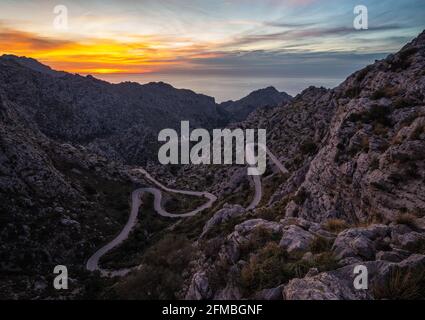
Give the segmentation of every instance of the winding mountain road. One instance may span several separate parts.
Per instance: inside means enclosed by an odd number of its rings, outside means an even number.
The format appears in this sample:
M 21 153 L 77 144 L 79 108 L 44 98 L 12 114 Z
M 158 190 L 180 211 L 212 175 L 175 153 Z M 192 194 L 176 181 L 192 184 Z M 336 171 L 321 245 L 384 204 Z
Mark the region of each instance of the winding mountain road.
M 132 200 L 130 216 L 126 224 L 117 237 L 94 253 L 87 261 L 86 268 L 89 271 L 100 271 L 101 275 L 107 277 L 124 276 L 129 273 L 132 269 L 124 269 L 113 271 L 100 268 L 99 263 L 100 258 L 126 240 L 137 222 L 137 218 L 140 206 L 142 205 L 142 194 L 147 193 L 151 193 L 154 197 L 154 209 L 160 216 L 171 218 L 180 218 L 191 217 L 211 207 L 218 198 L 209 192 L 201 192 L 172 189 L 164 185 L 151 176 L 146 170 L 139 168 L 133 171 L 143 173 L 144 177 L 160 188 L 142 188 L 135 190 L 132 194 Z M 188 195 L 193 196 L 204 197 L 208 199 L 206 203 L 192 211 L 182 214 L 175 214 L 167 212 L 162 206 L 162 193 L 160 189 L 172 193 Z M 255 191 L 253 199 L 247 210 L 254 210 L 259 204 L 262 197 L 262 191 L 261 176 L 257 175 L 252 177 L 254 183 Z M 282 163 L 265 147 L 264 147 L 270 159 L 282 173 L 286 174 L 288 171 Z

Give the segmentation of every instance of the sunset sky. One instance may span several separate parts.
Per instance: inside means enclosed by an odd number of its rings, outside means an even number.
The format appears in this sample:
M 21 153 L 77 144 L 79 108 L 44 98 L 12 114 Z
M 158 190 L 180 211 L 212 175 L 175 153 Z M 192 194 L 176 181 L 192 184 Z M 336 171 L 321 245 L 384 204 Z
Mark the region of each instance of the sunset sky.
M 309 84 L 334 85 L 359 68 L 398 49 L 424 29 L 425 0 L 382 0 L 378 1 L 324 0 L 264 0 L 260 1 L 222 0 L 150 0 L 144 1 L 128 0 L 114 1 L 110 0 L 36 1 L 0 0 L 0 52 L 33 57 L 56 69 L 83 74 L 92 74 L 115 82 L 127 80 L 143 81 L 148 80 L 167 81 L 179 87 L 192 85 L 191 89 L 212 93 L 220 91 L 219 81 L 228 86 L 232 79 L 240 79 L 239 85 L 247 78 L 252 79 L 249 85 L 218 95 L 218 99 L 236 98 L 257 85 L 273 84 L 293 94 Z M 369 31 L 358 31 L 353 28 L 353 8 L 360 3 L 369 8 Z M 58 4 L 68 7 L 68 30 L 59 30 L 52 27 L 55 16 L 53 9 Z M 286 89 L 282 87 L 284 79 L 295 79 Z M 215 82 L 210 79 L 221 79 Z

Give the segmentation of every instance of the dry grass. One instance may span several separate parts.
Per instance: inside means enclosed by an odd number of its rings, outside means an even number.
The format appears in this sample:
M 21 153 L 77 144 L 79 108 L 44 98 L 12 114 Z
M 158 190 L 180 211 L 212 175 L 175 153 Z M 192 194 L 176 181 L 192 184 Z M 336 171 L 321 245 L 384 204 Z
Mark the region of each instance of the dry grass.
M 315 254 L 322 253 L 330 250 L 332 246 L 333 242 L 321 236 L 316 236 L 312 242 L 310 246 L 310 251 Z
M 391 273 L 388 282 L 381 286 L 375 286 L 372 288 L 375 299 L 380 300 L 384 299 L 389 300 L 421 300 L 425 298 L 425 269 L 417 270 L 411 270 L 403 271 L 398 268 L 394 268 Z
M 328 231 L 331 232 L 336 233 L 340 233 L 340 232 L 345 230 L 350 227 L 349 226 L 348 224 L 345 220 L 339 219 L 329 219 L 323 224 L 323 228 Z

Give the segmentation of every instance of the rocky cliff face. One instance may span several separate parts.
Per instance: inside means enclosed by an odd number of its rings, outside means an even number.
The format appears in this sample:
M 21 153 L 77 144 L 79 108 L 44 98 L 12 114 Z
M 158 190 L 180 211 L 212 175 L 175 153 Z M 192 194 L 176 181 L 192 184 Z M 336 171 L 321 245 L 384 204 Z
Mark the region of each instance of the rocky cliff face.
M 424 51 L 425 35 L 423 35 L 394 55 L 354 74 L 332 92 L 332 102 L 337 108 L 330 125 L 330 129 L 319 152 L 311 162 L 304 181 L 298 188 L 308 195 L 303 203 L 293 210 L 293 214 L 318 221 L 330 218 L 341 218 L 354 222 L 376 219 L 383 222 L 393 221 L 399 214 L 408 213 L 415 215 L 423 213 L 425 208 L 424 178 L 425 166 L 423 149 L 425 135 L 424 130 L 425 112 L 424 105 L 425 81 L 423 67 L 425 63 Z

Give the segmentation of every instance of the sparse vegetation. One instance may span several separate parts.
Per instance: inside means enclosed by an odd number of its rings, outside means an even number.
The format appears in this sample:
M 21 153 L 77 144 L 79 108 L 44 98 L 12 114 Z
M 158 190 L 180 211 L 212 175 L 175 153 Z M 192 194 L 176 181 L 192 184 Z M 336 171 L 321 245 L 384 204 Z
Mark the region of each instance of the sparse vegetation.
M 378 100 L 382 98 L 390 98 L 394 96 L 398 95 L 399 92 L 397 88 L 392 86 L 386 86 L 376 90 L 376 91 L 372 93 L 371 98 L 373 100 Z
M 346 90 L 345 95 L 347 98 L 351 98 L 352 99 L 356 98 L 360 95 L 361 91 L 361 88 L 359 86 L 355 86 Z
M 375 104 L 370 107 L 370 108 L 367 112 L 359 113 L 354 113 L 350 115 L 347 119 L 347 121 L 352 122 L 361 122 L 374 125 L 374 129 L 378 131 L 376 132 L 381 135 L 381 132 L 378 132 L 384 130 L 381 128 L 375 128 L 379 125 L 385 127 L 391 126 L 391 120 L 389 116 L 391 113 L 391 109 L 388 107 Z M 387 131 L 385 129 L 384 133 Z
M 399 55 L 400 59 L 406 59 L 410 57 L 418 52 L 418 48 L 416 47 L 412 47 L 410 48 L 405 49 L 401 51 L 400 51 Z
M 331 248 L 333 243 L 332 241 L 321 236 L 316 236 L 310 246 L 310 251 L 315 254 L 322 253 L 328 251 L 330 251 Z
M 346 230 L 349 226 L 345 220 L 339 219 L 329 219 L 323 224 L 323 228 L 328 231 L 331 232 L 335 233 L 339 233 L 342 231 Z
M 281 174 L 275 174 L 267 179 L 263 179 L 263 184 L 262 182 L 263 189 L 263 193 L 260 205 L 267 205 L 268 202 L 274 193 L 278 188 L 278 187 L 286 181 L 287 177 Z
M 300 276 L 306 272 L 306 270 L 297 270 L 293 265 L 289 264 L 288 265 L 289 259 L 286 252 L 275 243 L 269 243 L 257 254 L 251 257 L 247 264 L 243 268 L 241 272 L 241 284 L 243 288 L 250 292 L 252 292 L 266 288 L 272 288 L 284 283 L 297 276 Z
M 303 278 L 311 268 L 317 268 L 320 272 L 337 269 L 337 262 L 332 253 L 328 251 L 314 256 L 311 261 L 303 260 L 299 258 L 295 259 L 290 257 L 284 249 L 280 248 L 275 242 L 270 242 L 255 255 L 251 256 L 248 262 L 243 268 L 241 272 L 241 286 L 249 293 L 268 288 L 273 288 L 285 283 L 294 278 Z
M 249 240 L 241 245 L 240 249 L 242 258 L 248 254 L 256 252 L 259 249 L 265 246 L 266 244 L 275 243 L 279 241 L 281 237 L 280 233 L 275 233 L 270 230 L 260 226 L 255 228 L 251 234 Z
M 162 235 L 161 231 L 170 226 L 173 222 L 168 219 L 159 216 L 153 209 L 153 196 L 150 194 L 145 194 L 144 197 L 143 215 L 140 215 L 138 224 L 130 234 L 128 239 L 119 246 L 102 257 L 100 261 L 102 265 L 112 270 L 116 269 L 132 267 L 141 263 L 144 252 L 149 246 L 155 244 L 160 239 Z
M 358 72 L 356 77 L 356 81 L 359 83 L 363 81 L 367 75 L 371 70 L 373 68 L 370 66 L 368 66 Z
M 416 270 L 411 269 L 407 270 L 402 270 L 399 268 L 393 268 L 389 275 L 389 279 L 383 284 L 374 286 L 372 290 L 374 298 L 378 300 L 384 299 L 395 300 L 421 300 L 425 299 L 425 268 L 420 268 Z
M 365 114 L 363 120 L 367 123 L 380 124 L 384 126 L 389 126 L 391 125 L 391 121 L 389 117 L 391 111 L 388 107 L 377 105 L 372 105 L 372 106 L 367 114 Z
M 182 273 L 193 257 L 193 250 L 190 242 L 182 236 L 169 235 L 166 236 L 156 244 L 149 248 L 143 258 L 141 269 L 136 271 L 123 281 L 114 286 L 113 290 L 117 293 L 120 298 L 129 299 L 177 299 L 176 295 L 181 287 L 183 279 Z

